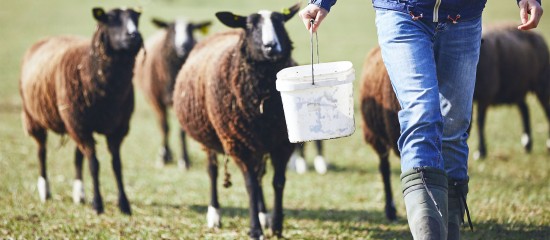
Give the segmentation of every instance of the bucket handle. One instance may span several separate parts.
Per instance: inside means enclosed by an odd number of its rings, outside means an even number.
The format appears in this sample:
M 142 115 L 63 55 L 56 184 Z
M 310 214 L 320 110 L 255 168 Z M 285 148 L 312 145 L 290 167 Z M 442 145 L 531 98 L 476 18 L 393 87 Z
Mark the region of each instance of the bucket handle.
M 314 61 L 313 42 L 313 33 L 314 32 L 310 31 L 310 38 L 311 56 L 311 67 L 312 81 L 312 85 L 315 85 L 314 76 Z M 317 64 L 319 64 L 319 48 L 318 37 L 317 32 L 315 32 L 316 42 Z M 315 21 L 314 19 L 310 19 L 311 27 L 312 30 L 315 23 Z

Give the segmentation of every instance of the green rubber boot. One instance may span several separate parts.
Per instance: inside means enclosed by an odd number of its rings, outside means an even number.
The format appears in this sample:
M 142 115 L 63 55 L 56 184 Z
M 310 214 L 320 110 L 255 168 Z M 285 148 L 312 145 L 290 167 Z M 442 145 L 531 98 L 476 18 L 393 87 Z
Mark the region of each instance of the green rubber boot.
M 424 167 L 422 168 L 414 168 L 401 174 L 402 187 L 407 214 L 407 218 L 412 235 L 415 240 L 443 240 L 447 239 L 448 210 L 448 182 L 446 173 L 442 170 L 431 167 Z
M 459 181 L 455 181 L 450 179 L 448 183 L 449 188 L 448 191 L 448 211 L 449 215 L 448 220 L 448 240 L 460 240 L 460 231 L 461 227 L 464 222 L 464 215 L 466 209 L 468 213 L 468 219 L 470 227 L 473 230 L 469 214 L 466 203 L 466 197 L 468 193 L 468 180 Z

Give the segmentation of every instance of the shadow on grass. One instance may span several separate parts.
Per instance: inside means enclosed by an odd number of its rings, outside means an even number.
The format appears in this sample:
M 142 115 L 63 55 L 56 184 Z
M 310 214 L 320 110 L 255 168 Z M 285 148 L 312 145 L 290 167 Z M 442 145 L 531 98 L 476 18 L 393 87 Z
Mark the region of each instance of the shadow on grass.
M 329 164 L 328 167 L 328 172 L 343 173 L 355 173 L 363 175 L 370 174 L 380 174 L 380 173 L 377 167 L 374 168 L 370 167 L 359 167 L 352 165 L 333 164 Z M 395 170 L 395 172 L 392 168 L 391 174 L 394 175 L 398 175 L 401 173 L 400 170 Z M 399 163 L 398 161 L 394 163 L 389 163 L 392 164 L 396 164 L 398 167 Z M 377 162 L 376 163 L 378 164 L 378 160 L 376 160 Z
M 513 223 L 507 224 L 499 223 L 492 220 L 482 222 L 474 222 L 474 229 L 473 233 L 469 228 L 464 228 L 462 232 L 463 239 L 518 239 L 527 240 L 550 239 L 550 226 L 530 225 L 522 223 Z
M 343 231 L 360 232 L 368 233 L 368 237 L 372 239 L 412 239 L 407 225 L 407 221 L 404 216 L 400 216 L 397 221 L 391 222 L 386 219 L 384 212 L 378 211 L 338 210 L 328 209 L 284 209 L 286 219 L 303 220 L 305 219 L 323 222 L 337 222 L 345 226 Z M 495 221 L 487 221 L 485 222 L 474 222 L 474 232 L 470 231 L 469 228 L 463 228 L 462 233 L 462 239 L 520 239 L 524 240 L 541 239 L 547 239 L 550 235 L 550 226 L 545 226 L 529 225 L 521 223 L 503 224 Z M 236 216 L 244 218 L 248 218 L 248 209 L 237 207 L 222 207 L 223 214 L 226 216 Z M 198 213 L 207 213 L 207 206 L 199 205 L 192 205 L 188 208 Z M 398 225 L 402 226 L 397 229 L 388 227 L 388 225 Z M 349 224 L 347 223 L 360 223 L 358 224 Z
M 348 221 L 366 221 L 378 224 L 390 224 L 394 223 L 399 224 L 406 224 L 406 220 L 401 218 L 397 222 L 392 222 L 386 219 L 384 212 L 374 211 L 369 212 L 365 211 L 351 210 L 318 209 L 291 209 L 285 208 L 284 211 L 285 218 L 296 219 L 303 219 L 312 220 L 341 222 Z M 248 217 L 248 208 L 232 207 L 223 207 L 222 205 L 221 209 L 226 216 L 231 216 Z M 201 205 L 192 205 L 188 208 L 198 213 L 207 213 L 207 206 Z M 268 209 L 269 212 L 272 209 Z

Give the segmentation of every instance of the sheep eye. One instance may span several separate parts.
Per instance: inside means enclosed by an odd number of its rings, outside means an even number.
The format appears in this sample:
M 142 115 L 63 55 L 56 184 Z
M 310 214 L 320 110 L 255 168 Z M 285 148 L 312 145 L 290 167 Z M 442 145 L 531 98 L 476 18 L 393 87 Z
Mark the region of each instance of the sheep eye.
M 251 16 L 250 14 L 249 21 L 253 26 L 257 25 L 261 17 L 259 14 L 252 14 Z

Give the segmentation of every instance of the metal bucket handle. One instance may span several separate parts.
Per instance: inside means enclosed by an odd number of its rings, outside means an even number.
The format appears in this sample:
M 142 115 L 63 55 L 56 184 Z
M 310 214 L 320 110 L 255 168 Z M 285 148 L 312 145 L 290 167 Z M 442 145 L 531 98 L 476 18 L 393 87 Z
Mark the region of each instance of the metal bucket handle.
M 311 56 L 311 65 L 312 81 L 312 85 L 315 85 L 314 76 L 314 61 L 313 42 L 313 33 L 312 28 L 313 30 L 313 25 L 315 24 L 315 20 L 314 19 L 310 19 L 311 26 L 310 37 Z M 320 63 L 319 58 L 319 48 L 318 37 L 317 32 L 315 32 L 316 42 L 317 64 L 319 64 Z

